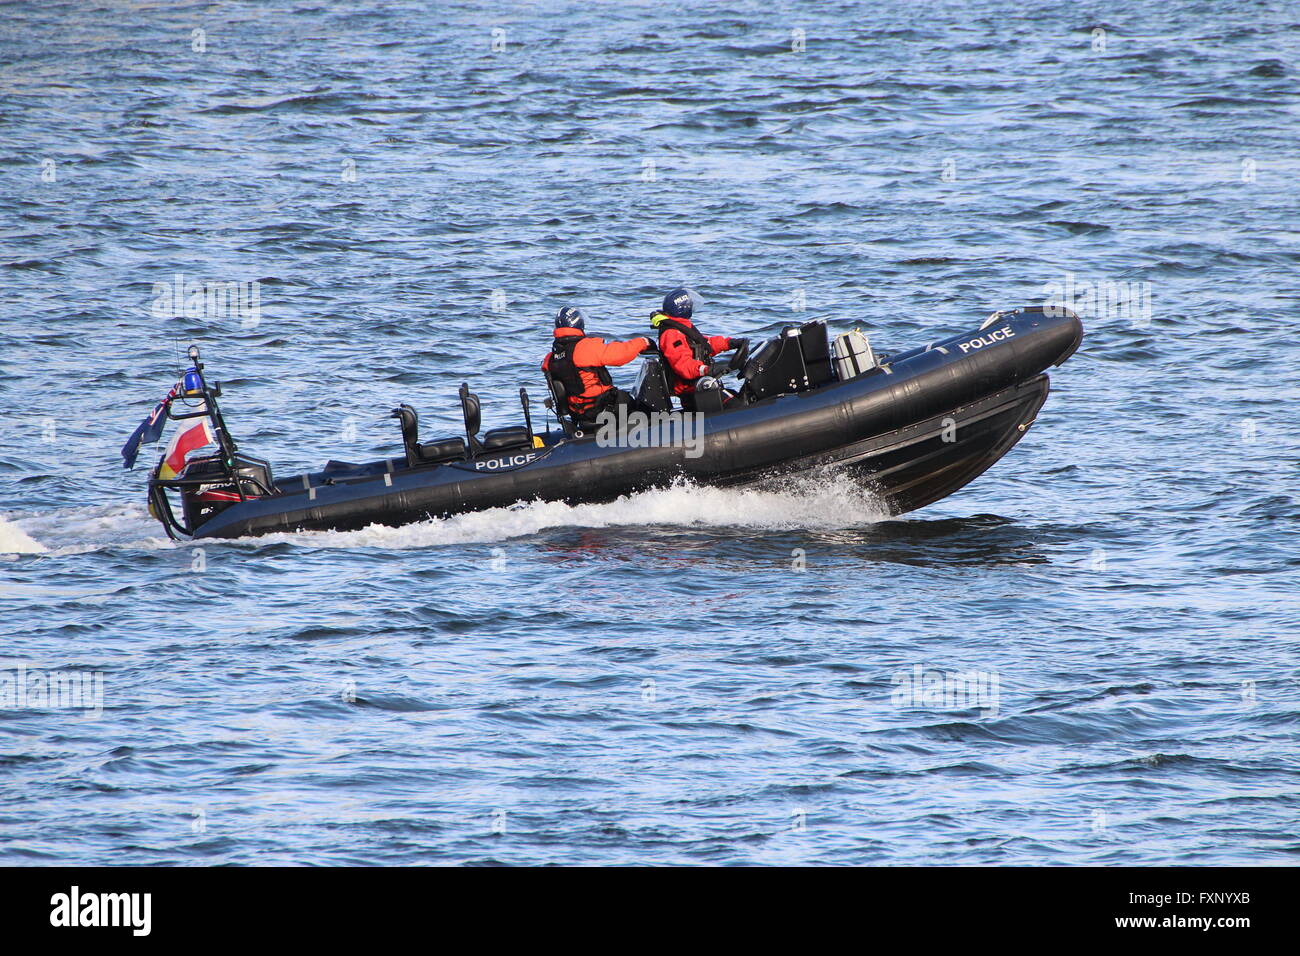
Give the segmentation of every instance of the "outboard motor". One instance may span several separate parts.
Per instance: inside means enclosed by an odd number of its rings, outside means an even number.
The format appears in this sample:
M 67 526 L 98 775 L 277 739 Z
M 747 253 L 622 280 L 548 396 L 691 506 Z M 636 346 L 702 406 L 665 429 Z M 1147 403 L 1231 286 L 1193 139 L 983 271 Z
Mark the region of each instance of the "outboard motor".
M 186 526 L 191 529 L 196 529 L 229 506 L 247 498 L 263 497 L 274 493 L 271 465 L 264 460 L 238 453 L 233 456 L 235 474 L 238 478 L 238 488 L 231 478 L 220 453 L 190 460 L 176 481 L 182 484 L 182 510 Z
M 167 415 L 167 419 L 184 422 L 190 433 L 217 446 L 215 452 L 188 459 L 183 466 L 174 461 L 164 473 L 165 459 L 160 460 L 150 475 L 148 498 L 150 512 L 163 526 L 169 536 L 192 535 L 205 523 L 230 506 L 248 499 L 279 494 L 274 482 L 270 464 L 262 459 L 242 454 L 226 427 L 219 403 L 222 389 L 220 383 L 209 385 L 203 374 L 204 366 L 196 345 L 187 350 L 192 365 L 174 391 L 154 413 Z M 168 493 L 179 493 L 183 520 L 177 521 Z M 204 431 L 199 432 L 194 420 L 204 420 Z M 158 427 L 151 440 L 156 441 L 163 430 Z

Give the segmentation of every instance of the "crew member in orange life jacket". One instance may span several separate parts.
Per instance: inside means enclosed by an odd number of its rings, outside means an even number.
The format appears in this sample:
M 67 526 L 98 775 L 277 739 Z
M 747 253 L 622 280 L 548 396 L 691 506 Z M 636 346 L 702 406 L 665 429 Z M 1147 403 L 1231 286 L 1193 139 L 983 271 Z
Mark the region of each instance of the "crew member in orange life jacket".
M 606 342 L 598 336 L 585 334 L 585 320 L 577 308 L 565 307 L 560 309 L 556 317 L 552 351 L 542 360 L 542 368 L 564 384 L 570 413 L 581 424 L 594 424 L 599 413 L 625 405 L 631 410 L 645 410 L 633 396 L 613 386 L 607 367 L 626 365 L 653 345 L 648 338 L 641 337 L 625 342 Z
M 680 288 L 665 295 L 661 310 L 651 314 L 651 324 L 659 330 L 659 346 L 673 394 L 680 399 L 684 410 L 694 410 L 694 395 L 699 379 L 709 374 L 711 360 L 715 355 L 739 347 L 741 341 L 723 336 L 705 336 L 695 328 L 691 321 L 695 296 L 688 289 Z

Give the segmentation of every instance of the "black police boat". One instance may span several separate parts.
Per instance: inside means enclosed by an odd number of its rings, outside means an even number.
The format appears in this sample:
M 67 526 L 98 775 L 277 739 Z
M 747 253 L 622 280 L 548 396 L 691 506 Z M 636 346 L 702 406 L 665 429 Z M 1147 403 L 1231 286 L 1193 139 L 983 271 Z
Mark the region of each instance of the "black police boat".
M 465 435 L 421 442 L 417 414 L 408 404 L 393 410 L 400 423 L 403 453 L 366 464 L 330 461 L 318 472 L 276 478 L 267 462 L 240 452 L 220 413 L 220 385 L 208 386 L 195 348 L 191 350 L 197 386 L 188 394 L 203 398 L 217 450 L 192 458 L 171 478 L 154 468 L 149 483 L 150 510 L 172 537 L 234 537 L 306 530 L 352 530 L 375 524 L 393 526 L 535 500 L 601 502 L 685 480 L 711 485 L 739 485 L 819 469 L 840 469 L 868 484 L 896 514 L 917 509 L 952 494 L 1001 459 L 1033 423 L 1048 394 L 1047 368 L 1062 364 L 1079 346 L 1084 332 L 1079 318 L 1069 310 L 1028 307 L 995 313 L 976 329 L 892 355 L 840 361 L 840 339 L 832 350 L 825 321 L 792 325 L 751 353 L 746 343 L 717 375 L 736 375 L 734 390 L 701 389 L 689 420 L 673 411 L 661 359 L 647 352 L 635 391 L 643 406 L 662 414 L 660 437 L 671 432 L 683 440 L 655 441 L 654 430 L 628 416 L 606 429 L 585 429 L 560 414 L 556 426 L 536 431 L 526 390 L 520 389 L 523 424 L 481 433 L 481 403 L 465 384 L 459 389 Z M 548 410 L 566 409 L 562 384 L 549 381 Z

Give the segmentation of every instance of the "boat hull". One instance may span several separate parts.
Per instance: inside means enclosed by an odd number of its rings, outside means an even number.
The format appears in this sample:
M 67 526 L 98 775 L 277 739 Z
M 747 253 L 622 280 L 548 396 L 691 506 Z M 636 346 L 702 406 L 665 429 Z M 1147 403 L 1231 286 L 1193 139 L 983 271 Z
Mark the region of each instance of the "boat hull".
M 1082 325 L 1073 313 L 1032 308 L 1017 311 L 987 327 L 896 355 L 864 376 L 706 416 L 697 455 L 682 444 L 640 448 L 600 441 L 593 435 L 561 440 L 546 449 L 523 449 L 421 468 L 390 461 L 381 475 L 308 475 L 280 485 L 278 494 L 234 504 L 197 529 L 196 537 L 232 537 L 301 530 L 353 530 L 373 524 L 398 525 L 534 500 L 599 503 L 683 479 L 710 485 L 748 484 L 776 476 L 828 468 L 844 470 L 872 487 L 895 513 L 917 509 L 951 494 L 984 472 L 1015 445 L 1035 419 L 1049 392 L 1045 369 L 1068 359 L 1082 340 Z

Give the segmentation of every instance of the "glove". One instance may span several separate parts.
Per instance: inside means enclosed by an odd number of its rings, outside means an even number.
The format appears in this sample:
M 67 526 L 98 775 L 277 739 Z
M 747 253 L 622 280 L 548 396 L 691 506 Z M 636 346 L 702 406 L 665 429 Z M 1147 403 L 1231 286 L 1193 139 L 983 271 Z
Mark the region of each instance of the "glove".
M 706 376 L 710 374 L 711 365 L 705 363 L 701 363 L 699 372 L 699 376 Z
M 642 350 L 643 354 L 648 353 L 655 354 L 659 351 L 656 343 L 652 339 L 646 338 L 644 340 L 646 344 Z
M 726 351 L 737 349 L 742 345 L 744 339 L 734 338 L 729 338 Z

